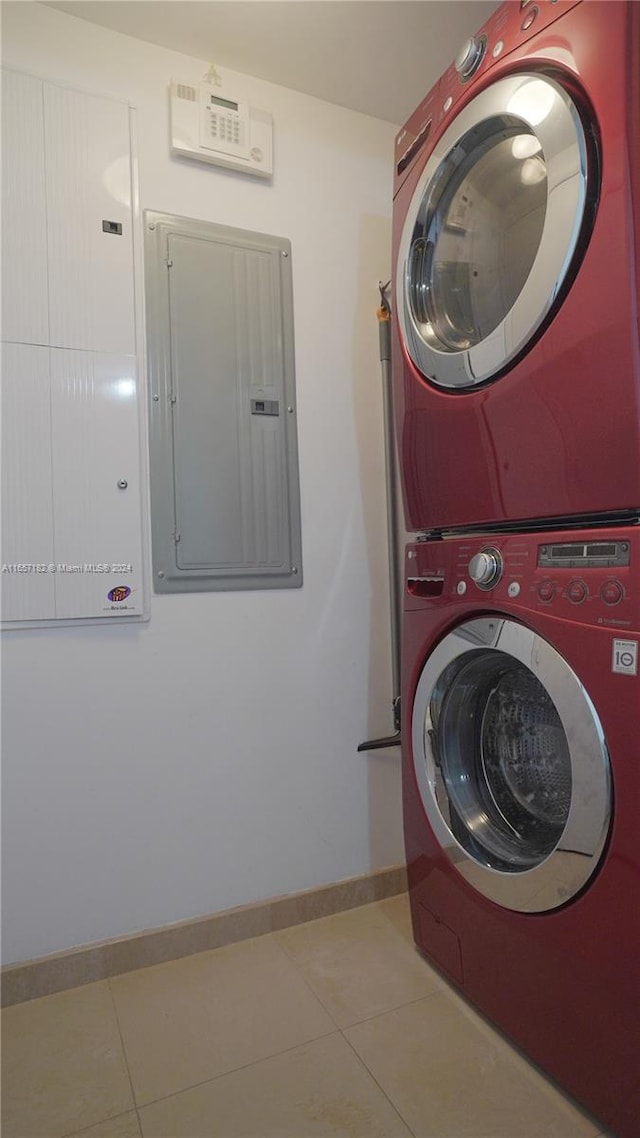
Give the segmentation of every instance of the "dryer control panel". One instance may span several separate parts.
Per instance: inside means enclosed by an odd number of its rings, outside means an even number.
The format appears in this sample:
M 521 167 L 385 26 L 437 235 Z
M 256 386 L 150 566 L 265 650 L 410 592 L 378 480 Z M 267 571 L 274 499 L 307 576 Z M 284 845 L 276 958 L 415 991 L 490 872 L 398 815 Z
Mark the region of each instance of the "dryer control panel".
M 582 0 L 530 0 L 524 3 L 516 3 L 512 0 L 501 4 L 478 32 L 462 45 L 456 58 L 442 77 L 440 82 L 437 117 L 438 122 L 450 118 L 455 105 L 468 87 L 475 85 L 472 81 L 486 73 L 497 63 L 576 6 Z
M 521 535 L 517 534 L 456 537 L 415 543 L 407 548 L 405 605 L 410 609 L 427 603 L 442 605 L 454 602 L 494 608 L 520 607 L 532 611 L 544 611 L 561 619 L 622 629 L 640 626 L 640 596 L 636 596 L 631 567 L 640 564 L 640 527 L 627 526 L 605 531 L 566 531 Z
M 419 105 L 396 137 L 395 150 L 394 197 L 429 139 L 432 143 L 457 113 L 458 105 L 468 100 L 471 91 L 496 64 L 584 0 L 505 0 L 495 11 L 477 33 L 462 44 L 456 58 Z

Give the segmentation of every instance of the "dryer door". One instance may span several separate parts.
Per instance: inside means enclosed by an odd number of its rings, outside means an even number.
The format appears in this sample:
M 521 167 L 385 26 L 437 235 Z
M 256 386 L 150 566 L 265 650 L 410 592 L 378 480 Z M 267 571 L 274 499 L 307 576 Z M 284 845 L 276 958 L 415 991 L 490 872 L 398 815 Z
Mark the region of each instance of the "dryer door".
M 592 220 L 586 216 L 586 205 L 596 201 L 597 185 L 588 185 L 588 147 L 581 119 L 571 98 L 557 82 L 540 74 L 521 74 L 502 79 L 483 91 L 462 110 L 438 142 L 419 181 L 406 218 L 399 249 L 396 286 L 397 311 L 406 350 L 420 372 L 442 388 L 465 389 L 487 381 L 505 369 L 530 344 L 557 301 L 560 290 L 576 267 Z
M 610 765 L 602 727 L 587 692 L 566 661 L 544 639 L 514 621 L 486 618 L 466 621 L 439 643 L 425 664 L 416 690 L 412 723 L 413 760 L 421 798 L 434 833 L 459 872 L 482 894 L 508 909 L 538 913 L 561 905 L 581 890 L 598 865 L 611 821 Z

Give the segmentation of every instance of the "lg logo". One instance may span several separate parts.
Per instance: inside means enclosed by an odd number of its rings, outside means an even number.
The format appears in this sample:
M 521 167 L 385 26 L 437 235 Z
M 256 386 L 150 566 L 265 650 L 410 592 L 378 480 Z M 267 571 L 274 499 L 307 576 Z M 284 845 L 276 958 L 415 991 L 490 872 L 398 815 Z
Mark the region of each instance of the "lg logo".
M 612 671 L 616 673 L 633 675 L 637 675 L 638 647 L 638 641 L 615 639 L 613 642 L 612 661 Z

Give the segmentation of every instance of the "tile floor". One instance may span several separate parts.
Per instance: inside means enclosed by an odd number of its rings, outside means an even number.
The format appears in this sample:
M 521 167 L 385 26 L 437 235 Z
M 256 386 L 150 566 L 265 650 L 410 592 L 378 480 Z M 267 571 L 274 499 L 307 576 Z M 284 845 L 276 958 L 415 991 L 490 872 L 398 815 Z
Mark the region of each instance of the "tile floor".
M 3 1013 L 2 1138 L 273 1138 L 532 1138 L 596 1138 L 602 1128 L 551 1085 L 460 999 L 418 954 L 412 944 L 407 898 L 403 895 L 265 936 L 11 1007 Z

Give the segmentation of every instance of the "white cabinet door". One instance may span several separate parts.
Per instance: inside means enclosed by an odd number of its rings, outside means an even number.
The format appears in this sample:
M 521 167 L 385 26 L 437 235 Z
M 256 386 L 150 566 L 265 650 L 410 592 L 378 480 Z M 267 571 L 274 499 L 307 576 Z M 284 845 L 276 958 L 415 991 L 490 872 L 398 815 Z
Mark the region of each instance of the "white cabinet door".
M 39 79 L 4 69 L 2 75 L 2 321 L 2 338 L 6 340 L 35 344 L 48 344 L 49 338 L 47 287 L 47 253 L 44 128 L 43 121 L 43 84 Z
M 50 344 L 55 346 L 123 354 L 135 353 L 135 337 L 129 110 L 125 104 L 44 83 L 44 107 L 47 185 L 47 220 L 49 255 Z
M 58 570 L 55 577 L 57 618 L 130 616 L 144 612 L 141 531 L 141 498 L 136 357 L 51 349 L 51 382 L 55 539 Z
M 2 348 L 2 577 L 2 620 L 48 620 L 55 616 L 55 554 L 52 509 L 51 460 L 51 415 L 48 348 L 26 344 L 5 343 Z
M 17 73 L 3 73 L 3 222 L 2 567 L 3 621 L 18 622 L 144 616 L 139 402 L 135 331 L 132 186 L 129 107 L 125 104 L 70 90 Z

